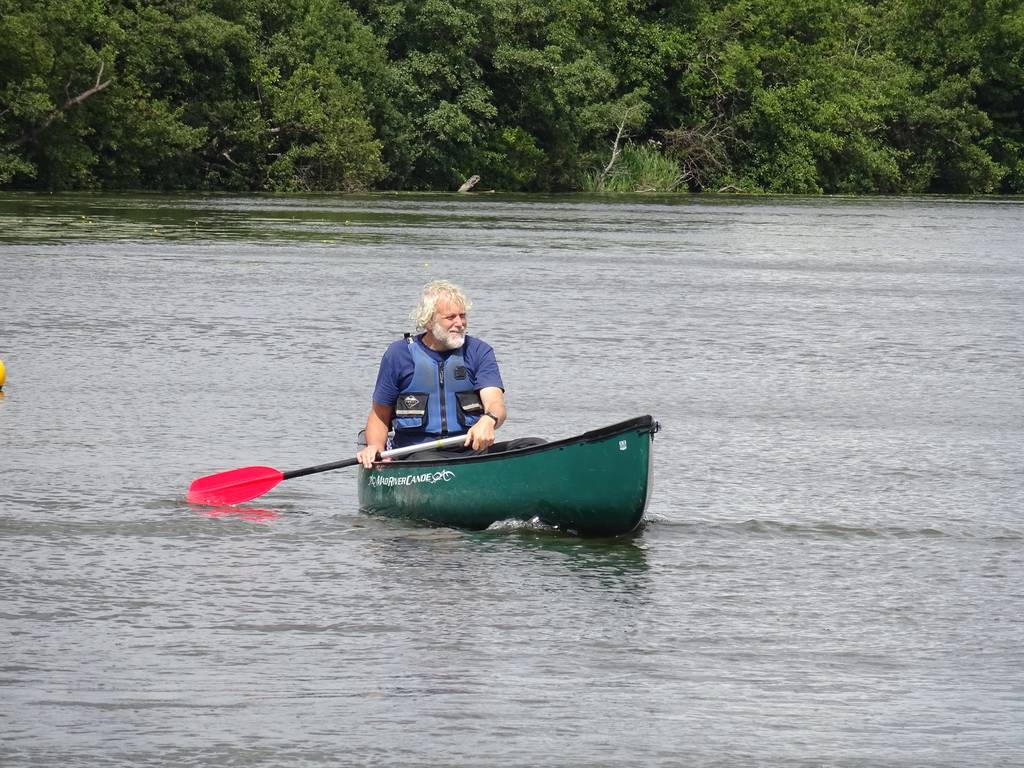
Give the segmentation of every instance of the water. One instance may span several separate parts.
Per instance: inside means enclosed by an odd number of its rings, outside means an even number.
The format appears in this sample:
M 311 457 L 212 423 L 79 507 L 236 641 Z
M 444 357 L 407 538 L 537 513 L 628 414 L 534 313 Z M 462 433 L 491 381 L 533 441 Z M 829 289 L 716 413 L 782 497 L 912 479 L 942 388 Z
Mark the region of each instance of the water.
M 686 198 L 439 196 L 307 197 L 19 196 L 0 196 L 0 356 L 9 370 L 0 415 L 0 764 L 28 765 L 755 766 L 1024 766 L 1024 412 L 1020 377 L 1024 366 L 1024 211 L 1017 201 Z M 186 485 L 197 476 L 253 463 L 291 470 L 353 455 L 381 350 L 402 333 L 419 285 L 436 276 L 460 280 L 476 302 L 469 328 L 497 347 L 511 417 L 502 435 L 562 437 L 649 412 L 664 426 L 655 441 L 655 488 L 644 529 L 627 539 L 592 541 L 516 523 L 476 534 L 361 516 L 350 469 L 288 481 L 241 509 L 201 509 L 184 503 Z

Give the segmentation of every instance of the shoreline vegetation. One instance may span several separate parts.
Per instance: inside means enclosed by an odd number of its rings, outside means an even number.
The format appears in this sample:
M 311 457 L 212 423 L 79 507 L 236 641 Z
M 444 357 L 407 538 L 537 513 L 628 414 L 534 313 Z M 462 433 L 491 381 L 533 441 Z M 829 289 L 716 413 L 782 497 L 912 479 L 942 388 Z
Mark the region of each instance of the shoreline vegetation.
M 374 192 L 383 191 L 820 194 L 1024 194 L 1024 0 L 766 0 L 697 0 L 673 3 L 637 0 L 163 0 L 145 3 L 91 0 L 0 0 L 0 191 Z

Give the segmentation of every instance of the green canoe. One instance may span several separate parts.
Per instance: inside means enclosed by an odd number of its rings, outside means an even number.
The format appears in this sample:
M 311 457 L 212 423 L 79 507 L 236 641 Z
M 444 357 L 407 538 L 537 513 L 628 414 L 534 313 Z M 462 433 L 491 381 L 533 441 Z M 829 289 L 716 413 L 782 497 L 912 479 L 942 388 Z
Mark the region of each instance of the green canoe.
M 359 509 L 370 514 L 407 518 L 433 524 L 479 530 L 504 520 L 533 520 L 582 535 L 605 536 L 627 534 L 639 525 L 650 493 L 651 440 L 660 427 L 650 416 L 643 416 L 570 438 L 503 453 L 442 460 L 411 460 L 376 463 L 372 470 L 358 468 Z

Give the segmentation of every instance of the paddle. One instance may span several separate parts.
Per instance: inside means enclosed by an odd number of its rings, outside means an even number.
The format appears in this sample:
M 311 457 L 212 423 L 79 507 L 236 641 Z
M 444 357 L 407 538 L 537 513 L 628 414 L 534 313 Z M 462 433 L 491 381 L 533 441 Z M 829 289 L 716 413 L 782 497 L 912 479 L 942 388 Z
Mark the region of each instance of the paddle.
M 188 503 L 214 505 L 229 505 L 243 503 L 264 494 L 284 480 L 355 465 L 359 463 L 356 458 L 344 460 L 286 472 L 263 466 L 253 466 L 231 470 L 199 478 L 193 481 L 188 490 L 187 499 Z M 427 449 L 436 449 L 456 446 L 465 443 L 465 434 L 391 450 L 379 454 L 381 459 L 393 458 L 410 454 Z

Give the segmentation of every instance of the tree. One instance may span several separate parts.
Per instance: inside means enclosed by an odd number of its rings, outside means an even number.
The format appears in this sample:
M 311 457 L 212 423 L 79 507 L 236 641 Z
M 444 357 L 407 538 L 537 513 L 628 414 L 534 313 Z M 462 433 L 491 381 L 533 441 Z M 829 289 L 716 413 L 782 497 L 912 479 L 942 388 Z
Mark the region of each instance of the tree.
M 33 2 L 29 0 L 3 0 L 0 4 L 0 112 L 0 183 L 38 181 L 52 188 L 91 185 L 97 158 L 89 143 L 95 129 L 90 118 L 95 104 L 106 93 L 116 72 L 112 71 L 112 49 L 121 31 L 105 13 L 104 3 L 94 0 L 69 0 L 65 2 Z
M 257 2 L 252 8 L 252 33 L 257 41 L 256 80 L 268 151 L 263 187 L 278 190 L 354 190 L 370 188 L 386 172 L 381 157 L 382 146 L 371 118 L 373 107 L 367 94 L 375 91 L 375 86 L 385 74 L 384 50 L 370 29 L 352 9 L 342 3 L 325 0 L 299 0 L 290 4 Z
M 488 83 L 496 96 L 499 118 L 504 130 L 515 126 L 536 150 L 530 176 L 536 189 L 577 189 L 584 174 L 596 172 L 607 163 L 607 147 L 626 117 L 624 128 L 639 136 L 650 113 L 649 94 L 662 88 L 655 29 L 638 15 L 639 4 L 626 0 L 516 0 L 493 3 Z
M 401 187 L 455 189 L 470 175 L 481 172 L 484 148 L 493 133 L 496 113 L 491 91 L 483 81 L 484 68 L 481 62 L 482 29 L 486 24 L 487 5 L 463 0 L 409 0 L 389 3 L 368 3 L 358 6 L 386 47 L 389 65 L 380 84 L 390 102 L 390 109 L 378 109 L 379 132 L 385 146 L 385 157 L 390 170 L 386 183 Z
M 1000 190 L 1024 192 L 1024 26 L 1024 13 L 1020 0 L 957 0 L 939 5 L 918 0 L 889 0 L 883 4 L 884 18 L 879 30 L 889 48 L 912 68 L 915 80 L 914 96 L 901 120 L 893 126 L 891 141 L 908 151 L 906 172 L 921 190 L 969 193 Z

